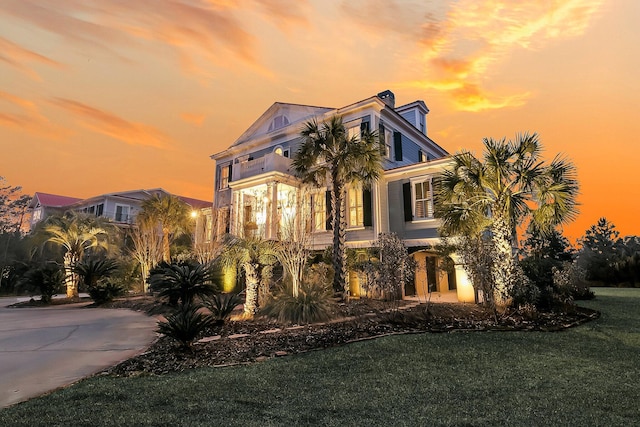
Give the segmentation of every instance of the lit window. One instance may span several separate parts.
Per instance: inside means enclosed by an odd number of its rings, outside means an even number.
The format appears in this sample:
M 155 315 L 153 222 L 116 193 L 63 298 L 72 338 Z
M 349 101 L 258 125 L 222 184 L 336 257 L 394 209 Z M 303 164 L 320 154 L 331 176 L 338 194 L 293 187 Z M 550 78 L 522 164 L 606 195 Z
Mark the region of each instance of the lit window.
M 414 189 L 414 219 L 422 219 L 433 218 L 433 198 L 431 184 L 431 180 L 429 179 L 422 181 L 413 183 Z
M 364 225 L 363 193 L 362 189 L 359 185 L 358 187 L 353 187 L 348 190 L 348 225 L 351 227 L 359 227 Z
M 326 228 L 326 195 L 324 194 L 318 193 L 311 195 L 312 223 L 312 231 L 324 231 Z
M 354 140 L 352 139 L 359 140 L 360 140 L 361 136 L 361 131 L 360 126 L 356 126 L 348 128 L 348 132 L 347 136 L 349 141 Z
M 276 147 L 274 151 L 275 154 L 281 156 L 283 156 L 283 151 L 282 147 Z

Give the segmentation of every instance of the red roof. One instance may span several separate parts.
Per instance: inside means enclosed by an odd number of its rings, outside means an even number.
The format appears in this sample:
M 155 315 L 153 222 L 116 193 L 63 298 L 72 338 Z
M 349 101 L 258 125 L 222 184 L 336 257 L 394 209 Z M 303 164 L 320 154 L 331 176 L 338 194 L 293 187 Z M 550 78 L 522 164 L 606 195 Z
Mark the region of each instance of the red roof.
M 67 206 L 79 201 L 83 200 L 83 199 L 72 197 L 36 192 L 34 196 L 34 199 L 31 203 L 31 207 L 35 207 L 35 203 L 34 203 L 36 199 L 41 206 L 50 207 L 58 207 L 58 208 Z

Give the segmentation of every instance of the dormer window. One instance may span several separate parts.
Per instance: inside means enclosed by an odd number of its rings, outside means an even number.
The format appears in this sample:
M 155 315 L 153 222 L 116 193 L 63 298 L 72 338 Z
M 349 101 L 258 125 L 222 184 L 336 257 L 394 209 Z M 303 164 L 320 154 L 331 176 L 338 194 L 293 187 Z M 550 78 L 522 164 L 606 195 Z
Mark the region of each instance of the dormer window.
M 270 124 L 268 130 L 268 132 L 274 131 L 278 129 L 282 128 L 286 126 L 290 123 L 287 117 L 283 115 L 278 115 L 280 116 L 276 116 Z

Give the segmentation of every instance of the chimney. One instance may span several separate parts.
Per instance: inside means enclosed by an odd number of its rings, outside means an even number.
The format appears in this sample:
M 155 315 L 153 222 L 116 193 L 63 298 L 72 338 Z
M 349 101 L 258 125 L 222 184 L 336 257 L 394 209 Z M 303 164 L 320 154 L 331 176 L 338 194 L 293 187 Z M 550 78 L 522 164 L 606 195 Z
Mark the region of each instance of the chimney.
M 377 95 L 386 105 L 392 109 L 396 108 L 395 107 L 395 97 L 393 93 L 389 90 L 385 90 L 385 91 L 378 93 Z

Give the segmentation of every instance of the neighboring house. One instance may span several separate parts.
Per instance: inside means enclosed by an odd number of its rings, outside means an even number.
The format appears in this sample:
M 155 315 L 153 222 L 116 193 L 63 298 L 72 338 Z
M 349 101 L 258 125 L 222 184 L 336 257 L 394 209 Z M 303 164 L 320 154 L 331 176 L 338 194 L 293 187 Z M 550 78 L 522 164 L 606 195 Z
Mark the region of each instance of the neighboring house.
M 371 189 L 356 186 L 348 188 L 346 200 L 347 246 L 353 248 L 368 248 L 380 233 L 394 232 L 404 241 L 418 264 L 414 286 L 403 289 L 403 295 L 426 298 L 430 292 L 455 295 L 462 301 L 474 301 L 474 293 L 463 269 L 459 265 L 449 274 L 441 267 L 443 263 L 432 250 L 439 241 L 437 230 L 439 222 L 434 218 L 432 180 L 449 162 L 448 153 L 428 137 L 426 117 L 429 111 L 423 100 L 396 107 L 394 94 L 388 90 L 366 99 L 340 108 L 332 108 L 282 103 L 276 102 L 227 149 L 211 156 L 215 163 L 214 190 L 215 234 L 229 233 L 240 236 L 254 235 L 269 239 L 278 239 L 282 231 L 283 217 L 296 215 L 296 198 L 301 197 L 300 182 L 294 175 L 290 162 L 301 144 L 300 133 L 304 124 L 310 120 L 322 121 L 334 115 L 340 115 L 350 135 L 359 135 L 365 129 L 377 132 L 384 147 L 383 176 Z M 320 251 L 331 245 L 332 235 L 330 228 L 330 195 L 324 187 L 304 195 L 310 207 L 306 220 L 308 229 L 312 234 L 312 248 Z M 357 296 L 362 292 L 352 274 L 350 288 L 352 295 Z
M 66 211 L 71 210 L 93 215 L 104 218 L 121 227 L 127 227 L 135 222 L 135 217 L 140 210 L 143 201 L 158 194 L 163 195 L 170 195 L 164 190 L 159 188 L 147 190 L 137 190 L 105 194 L 85 199 L 62 196 L 36 192 L 29 206 L 32 211 L 31 230 L 39 222 L 54 214 L 60 214 Z M 183 201 L 196 213 L 195 217 L 202 227 L 210 227 L 211 221 L 211 202 L 178 196 Z

